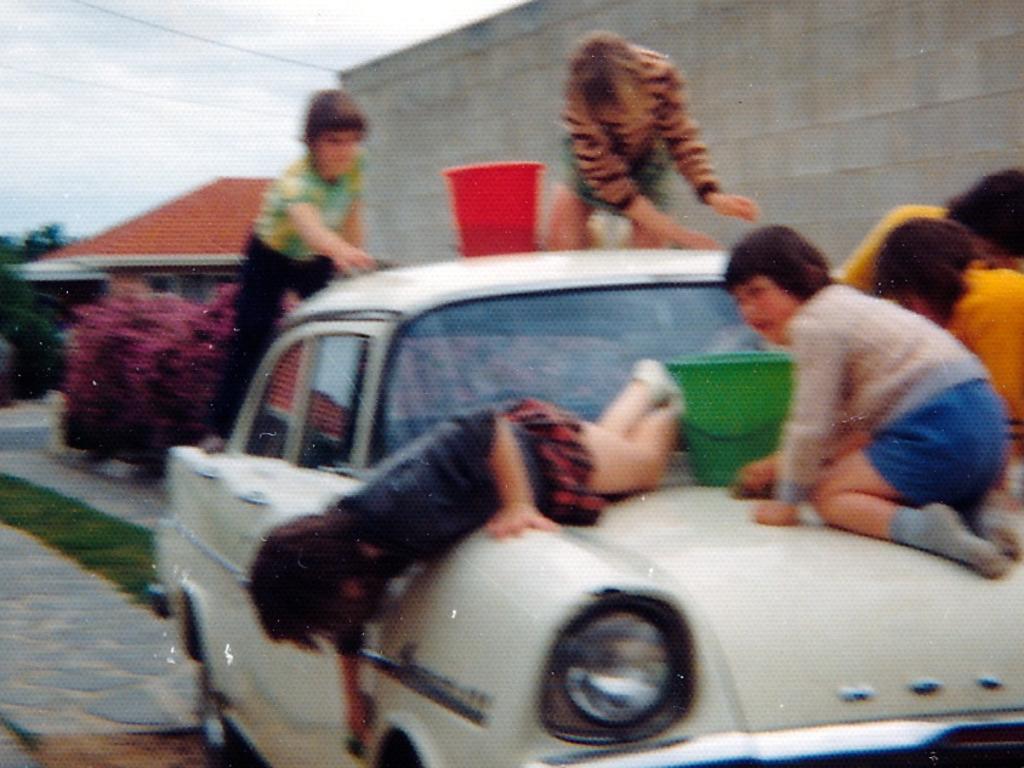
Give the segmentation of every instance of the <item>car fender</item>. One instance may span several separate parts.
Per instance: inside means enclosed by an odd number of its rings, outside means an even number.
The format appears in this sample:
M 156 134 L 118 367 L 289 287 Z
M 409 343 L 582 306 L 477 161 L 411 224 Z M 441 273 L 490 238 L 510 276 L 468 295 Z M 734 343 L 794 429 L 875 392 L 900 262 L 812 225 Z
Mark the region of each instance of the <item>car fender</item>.
M 547 733 L 538 717 L 542 684 L 552 648 L 561 630 L 582 611 L 612 592 L 656 600 L 679 612 L 674 594 L 648 575 L 648 570 L 596 544 L 571 528 L 555 534 L 532 532 L 518 539 L 497 542 L 482 532 L 474 535 L 446 557 L 410 576 L 404 590 L 387 608 L 377 629 L 377 643 L 368 654 L 379 672 L 378 716 L 387 724 L 416 723 L 419 733 L 430 733 L 434 739 L 424 751 L 444 756 L 437 765 L 481 763 L 504 764 L 509 756 L 531 748 L 541 750 L 565 749 L 565 743 Z M 703 732 L 735 727 L 734 712 L 724 680 L 706 681 L 693 717 L 686 717 L 688 727 Z M 703 658 L 701 663 L 708 669 L 719 666 L 718 660 Z M 702 653 L 714 654 L 712 644 L 703 643 Z M 455 755 L 453 744 L 469 751 Z M 506 587 L 516 583 L 516 594 Z

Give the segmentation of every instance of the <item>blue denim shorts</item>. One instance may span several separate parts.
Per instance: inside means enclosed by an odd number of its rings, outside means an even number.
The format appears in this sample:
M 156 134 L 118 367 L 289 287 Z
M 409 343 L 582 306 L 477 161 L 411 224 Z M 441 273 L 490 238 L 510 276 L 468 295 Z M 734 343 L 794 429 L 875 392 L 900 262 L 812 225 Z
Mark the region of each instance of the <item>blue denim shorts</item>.
M 907 503 L 917 507 L 936 502 L 946 504 L 963 513 L 972 513 L 1000 478 L 1009 451 L 1009 437 L 1007 415 L 1004 404 L 988 382 L 980 379 L 966 382 L 946 390 L 877 431 L 866 451 L 870 463 Z

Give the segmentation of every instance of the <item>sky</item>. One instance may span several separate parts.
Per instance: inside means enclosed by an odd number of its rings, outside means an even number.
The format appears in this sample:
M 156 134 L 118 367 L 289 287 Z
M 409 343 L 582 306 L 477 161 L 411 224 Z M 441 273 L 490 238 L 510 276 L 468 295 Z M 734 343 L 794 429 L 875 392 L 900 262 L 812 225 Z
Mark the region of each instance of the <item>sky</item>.
M 2 0 L 0 11 L 0 235 L 21 236 L 44 225 L 59 224 L 70 237 L 90 237 L 220 177 L 274 177 L 304 150 L 299 138 L 304 110 L 311 92 L 338 86 L 337 73 L 521 4 L 521 0 L 104 0 Z

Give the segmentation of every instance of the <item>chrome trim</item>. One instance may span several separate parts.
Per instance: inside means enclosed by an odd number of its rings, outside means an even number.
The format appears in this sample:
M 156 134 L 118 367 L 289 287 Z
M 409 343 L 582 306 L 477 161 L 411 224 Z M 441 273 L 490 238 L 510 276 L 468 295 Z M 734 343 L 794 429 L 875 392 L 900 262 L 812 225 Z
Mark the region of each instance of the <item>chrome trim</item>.
M 404 686 L 475 725 L 482 726 L 487 724 L 491 698 L 488 694 L 474 689 L 465 688 L 455 681 L 437 673 L 415 661 L 415 646 L 408 645 L 402 649 L 401 659 L 393 659 L 384 655 L 364 648 L 360 652 L 361 657 Z
M 576 753 L 550 757 L 524 764 L 523 768 L 554 768 L 560 766 L 587 766 L 591 768 L 655 768 L 738 764 L 751 765 L 874 756 L 948 746 L 952 749 L 965 747 L 954 740 L 957 732 L 969 733 L 976 730 L 979 734 L 978 744 L 985 745 L 984 733 L 988 730 L 996 733 L 1005 728 L 1024 728 L 1023 720 L 978 724 L 968 721 L 951 724 L 907 720 L 827 726 L 751 734 L 732 732 L 702 737 L 671 745 L 642 748 L 632 751 L 626 749 L 604 750 L 582 754 Z M 1024 756 L 1024 742 L 1012 741 L 991 744 L 1016 749 L 1015 755 Z
M 193 531 L 182 523 L 177 517 L 161 521 L 164 525 L 174 530 L 208 559 L 235 578 L 242 588 L 248 588 L 249 582 L 246 572 L 208 545 Z
M 266 506 L 270 504 L 270 500 L 263 492 L 256 490 L 246 491 L 236 494 L 237 499 L 247 504 L 255 506 Z
M 842 701 L 849 703 L 867 701 L 875 698 L 876 692 L 870 685 L 857 685 L 855 686 L 844 686 L 839 689 L 838 696 Z
M 943 687 L 943 683 L 939 680 L 930 678 L 923 678 L 912 681 L 909 685 L 909 690 L 918 695 L 927 696 L 935 694 L 941 691 Z
M 206 479 L 219 479 L 220 473 L 217 468 L 202 464 L 195 464 L 192 468 L 193 474 Z

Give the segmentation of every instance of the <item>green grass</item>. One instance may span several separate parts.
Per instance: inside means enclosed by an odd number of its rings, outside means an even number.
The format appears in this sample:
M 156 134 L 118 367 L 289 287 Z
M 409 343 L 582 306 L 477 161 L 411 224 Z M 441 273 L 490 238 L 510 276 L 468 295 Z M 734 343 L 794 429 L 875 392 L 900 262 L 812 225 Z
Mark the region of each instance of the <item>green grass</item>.
M 153 580 L 154 546 L 153 534 L 146 528 L 111 517 L 77 501 L 4 474 L 0 474 L 0 523 L 20 529 L 74 560 L 82 567 L 107 579 L 137 602 L 147 603 L 146 585 Z

